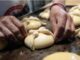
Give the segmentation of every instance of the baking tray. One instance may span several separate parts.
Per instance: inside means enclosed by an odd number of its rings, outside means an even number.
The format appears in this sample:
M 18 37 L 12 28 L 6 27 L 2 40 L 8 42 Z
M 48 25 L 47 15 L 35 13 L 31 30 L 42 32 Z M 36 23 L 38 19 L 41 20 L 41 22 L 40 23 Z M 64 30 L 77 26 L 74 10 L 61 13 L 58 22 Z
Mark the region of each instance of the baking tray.
M 62 51 L 60 52 L 65 51 L 73 52 L 79 54 L 80 54 L 80 39 L 76 38 L 75 39 L 73 38 L 69 39 L 72 41 L 70 42 L 64 42 L 66 43 L 63 42 L 54 44 L 54 45 L 47 48 L 33 51 L 28 48 L 24 46 L 22 46 L 19 48 L 9 51 L 4 52 L 0 52 L 0 60 L 42 60 L 43 58 L 44 57 L 55 52 L 59 52 Z M 41 10 L 36 11 L 32 13 L 29 13 L 23 16 L 17 18 L 22 19 L 23 17 L 30 16 L 37 16 L 37 14 L 38 14 L 44 10 L 45 9 L 41 9 Z M 65 38 L 65 40 L 66 40 L 66 39 Z

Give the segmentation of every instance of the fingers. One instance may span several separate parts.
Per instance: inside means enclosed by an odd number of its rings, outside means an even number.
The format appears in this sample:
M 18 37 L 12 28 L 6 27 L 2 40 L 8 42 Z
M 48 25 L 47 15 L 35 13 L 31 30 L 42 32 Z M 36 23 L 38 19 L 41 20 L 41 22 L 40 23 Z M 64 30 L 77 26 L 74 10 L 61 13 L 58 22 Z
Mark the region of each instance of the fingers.
M 13 24 L 17 26 L 23 36 L 26 36 L 26 32 L 23 25 L 22 24 L 18 19 L 12 16 L 10 16 L 10 18 Z
M 71 19 L 72 21 L 71 25 L 71 29 L 72 35 L 71 33 L 72 38 L 75 34 L 75 27 L 72 17 Z
M 50 20 L 52 25 L 52 29 L 53 33 L 55 32 L 57 25 L 55 17 L 51 17 Z
M 0 22 L 0 30 L 4 35 L 5 37 L 4 38 L 14 41 L 14 40 L 17 41 L 17 40 L 12 32 L 8 29 Z
M 54 39 L 58 41 L 60 41 L 61 40 L 63 35 L 64 29 L 62 26 L 58 26 L 55 32 L 54 33 Z
M 12 16 L 6 16 L 2 18 L 0 22 L 0 31 L 5 35 L 6 39 L 17 41 L 19 40 L 22 41 L 26 35 L 25 29 L 24 28 L 21 22 L 19 21 L 17 21 L 19 20 Z
M 74 32 L 75 28 L 73 21 L 71 17 L 71 16 L 68 15 L 67 18 L 66 26 L 64 36 L 64 38 L 68 38 L 72 36 Z
M 6 17 L 5 16 L 4 20 L 1 21 L 4 25 L 6 27 L 13 33 L 17 40 L 22 40 L 23 38 L 23 36 L 19 30 L 11 21 L 12 20 L 10 20 Z M 8 20 L 5 20 L 6 19 Z
M 71 24 L 71 30 L 74 33 L 75 30 L 75 26 L 73 20 L 72 20 L 72 24 Z M 72 19 L 72 18 L 71 18 Z
M 0 31 L 0 51 L 4 49 L 6 47 L 7 43 L 7 42 L 3 33 Z
M 5 40 L 6 39 L 4 34 L 0 31 L 0 43 L 3 43 Z
M 21 22 L 19 21 L 17 21 L 19 20 L 12 16 L 3 16 L 5 17 L 0 17 L 0 44 L 5 43 L 3 42 L 8 41 L 9 44 L 15 44 L 13 43 L 22 44 L 24 42 L 22 41 L 26 33 L 24 28 Z M 21 40 L 21 42 L 18 41 Z
M 71 27 L 72 21 L 70 16 L 67 16 L 67 20 L 65 28 L 64 37 L 66 38 L 70 37 L 71 33 L 72 35 Z
M 54 34 L 55 39 L 58 41 L 60 41 L 62 38 L 64 34 L 66 22 L 67 21 L 66 16 L 62 16 L 64 15 L 60 16 L 57 16 L 57 21 L 58 21 L 57 25 L 58 25 L 56 30 Z

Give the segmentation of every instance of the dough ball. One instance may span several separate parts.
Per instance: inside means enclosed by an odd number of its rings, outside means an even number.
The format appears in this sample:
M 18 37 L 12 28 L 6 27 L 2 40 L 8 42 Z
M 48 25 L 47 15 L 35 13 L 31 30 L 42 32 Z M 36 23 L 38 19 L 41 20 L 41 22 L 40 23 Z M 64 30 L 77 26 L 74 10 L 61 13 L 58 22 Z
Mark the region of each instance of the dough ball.
M 72 7 L 69 12 L 69 13 L 73 19 L 73 21 L 75 25 L 76 26 L 80 26 L 80 5 L 74 7 Z
M 38 29 L 42 24 L 40 20 L 36 17 L 32 17 L 32 16 L 28 18 L 25 17 L 23 20 L 24 21 L 23 24 L 25 27 L 25 28 L 30 30 L 31 29 Z
M 41 26 L 41 22 L 40 21 L 32 20 L 31 21 L 27 21 L 27 28 L 30 29 L 36 29 L 40 27 Z
M 53 41 L 53 36 L 44 34 L 43 33 L 39 33 L 37 39 L 36 37 L 34 42 L 36 43 L 34 45 L 36 49 L 44 48 L 49 46 L 53 44 L 54 40 Z
M 43 58 L 43 60 L 80 60 L 80 56 L 77 55 L 77 54 L 66 52 L 57 52 L 55 53 L 54 53 Z
M 30 30 L 29 32 L 30 34 L 26 37 L 24 43 L 25 41 L 25 45 L 32 49 L 32 50 L 37 49 L 45 48 L 50 46 L 54 43 L 54 39 L 52 33 L 52 32 L 45 28 L 42 27 L 37 30 Z
M 50 10 L 48 9 L 45 10 L 39 14 L 40 17 L 45 19 L 49 19 L 50 14 Z

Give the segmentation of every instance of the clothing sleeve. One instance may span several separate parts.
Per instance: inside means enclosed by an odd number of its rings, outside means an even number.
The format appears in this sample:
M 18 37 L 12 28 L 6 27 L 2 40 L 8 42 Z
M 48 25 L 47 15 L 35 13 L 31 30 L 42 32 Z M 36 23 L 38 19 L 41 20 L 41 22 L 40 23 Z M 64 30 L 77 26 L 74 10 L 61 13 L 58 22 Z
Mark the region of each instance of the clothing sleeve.
M 27 0 L 30 12 L 33 12 L 37 10 L 52 0 Z
M 0 0 L 0 16 L 7 15 L 16 15 L 22 11 L 26 3 L 26 0 L 7 0 L 3 1 L 5 0 Z

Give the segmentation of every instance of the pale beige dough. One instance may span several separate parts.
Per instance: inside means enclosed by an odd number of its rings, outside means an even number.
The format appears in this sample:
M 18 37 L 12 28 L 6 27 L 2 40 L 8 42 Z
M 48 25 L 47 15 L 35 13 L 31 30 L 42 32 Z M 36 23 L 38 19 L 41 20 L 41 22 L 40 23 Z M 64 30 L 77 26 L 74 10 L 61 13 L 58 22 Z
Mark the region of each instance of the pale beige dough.
M 25 38 L 25 42 L 24 40 L 25 45 L 32 49 L 32 50 L 37 49 L 45 48 L 52 45 L 54 42 L 54 40 L 52 32 L 44 27 L 41 27 L 37 30 L 31 30 L 29 31 L 29 35 Z
M 24 19 L 23 17 L 23 24 L 25 28 L 29 30 L 33 29 L 37 29 L 41 27 L 42 25 L 46 25 L 46 23 L 42 22 L 39 18 L 31 16 L 29 18 L 25 17 Z
M 50 10 L 48 9 L 45 10 L 39 14 L 40 17 L 45 19 L 49 19 L 50 14 Z
M 69 13 L 71 16 L 75 25 L 76 26 L 80 26 L 80 5 L 72 7 L 69 11 Z
M 55 53 L 54 53 L 43 58 L 42 60 L 80 60 L 80 56 L 76 55 L 78 54 L 67 52 L 57 52 Z

